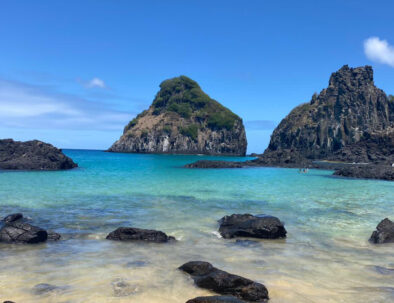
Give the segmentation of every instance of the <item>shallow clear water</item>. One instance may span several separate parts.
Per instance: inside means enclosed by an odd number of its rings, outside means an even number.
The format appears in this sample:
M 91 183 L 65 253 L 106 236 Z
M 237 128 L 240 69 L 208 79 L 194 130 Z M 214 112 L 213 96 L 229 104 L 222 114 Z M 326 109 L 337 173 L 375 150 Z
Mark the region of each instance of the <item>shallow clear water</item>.
M 310 170 L 309 174 L 299 174 L 296 169 L 264 168 L 200 170 L 181 168 L 184 164 L 207 157 L 191 156 L 116 154 L 93 151 L 65 150 L 81 167 L 70 171 L 50 172 L 0 172 L 0 217 L 16 211 L 31 217 L 33 224 L 60 232 L 65 238 L 59 242 L 32 246 L 0 244 L 0 301 L 11 300 L 18 302 L 95 302 L 182 303 L 193 297 L 210 293 L 194 286 L 191 279 L 175 269 L 189 260 L 206 260 L 220 268 L 264 283 L 268 287 L 272 303 L 325 302 L 394 302 L 394 271 L 386 270 L 394 267 L 394 245 L 373 246 L 366 241 L 380 220 L 394 215 L 394 182 L 333 178 L 330 171 Z M 288 235 L 287 240 L 258 240 L 254 242 L 238 242 L 217 237 L 218 219 L 232 213 L 272 214 L 285 222 Z M 162 230 L 180 240 L 174 245 L 123 243 L 104 240 L 106 235 L 119 226 L 130 226 Z M 32 289 L 37 283 L 48 283 L 63 287 L 59 291 L 41 295 L 33 294 Z M 129 283 L 129 296 L 117 296 L 113 286 L 117 280 Z

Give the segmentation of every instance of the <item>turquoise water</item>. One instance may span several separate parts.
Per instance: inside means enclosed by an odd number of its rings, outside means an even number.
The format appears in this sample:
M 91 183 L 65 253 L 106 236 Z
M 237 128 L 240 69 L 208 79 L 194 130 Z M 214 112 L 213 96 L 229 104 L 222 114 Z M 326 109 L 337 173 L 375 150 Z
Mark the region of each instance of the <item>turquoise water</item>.
M 307 174 L 299 174 L 297 169 L 265 168 L 223 169 L 206 170 L 181 168 L 184 164 L 207 158 L 237 160 L 241 158 L 169 155 L 117 154 L 93 151 L 65 150 L 80 165 L 78 169 L 54 172 L 0 172 L 0 216 L 15 212 L 21 212 L 30 217 L 36 225 L 59 232 L 65 236 L 63 241 L 34 246 L 12 245 L 0 245 L 0 300 L 13 300 L 17 302 L 185 302 L 192 297 L 210 294 L 206 291 L 195 288 L 191 280 L 175 269 L 189 260 L 206 260 L 223 269 L 264 283 L 270 292 L 271 302 L 394 302 L 394 272 L 380 268 L 394 268 L 394 245 L 372 246 L 367 240 L 379 221 L 394 214 L 394 182 L 344 179 L 331 176 L 331 171 L 312 170 Z M 243 242 L 221 239 L 217 233 L 217 219 L 232 213 L 272 214 L 285 222 L 288 235 L 286 240 Z M 105 240 L 106 234 L 120 226 L 160 229 L 181 241 L 173 245 L 119 243 Z M 59 291 L 44 295 L 34 295 L 31 290 L 37 283 L 49 283 L 64 287 Z M 128 296 L 116 296 L 112 284 L 119 280 L 126 281 L 132 290 Z

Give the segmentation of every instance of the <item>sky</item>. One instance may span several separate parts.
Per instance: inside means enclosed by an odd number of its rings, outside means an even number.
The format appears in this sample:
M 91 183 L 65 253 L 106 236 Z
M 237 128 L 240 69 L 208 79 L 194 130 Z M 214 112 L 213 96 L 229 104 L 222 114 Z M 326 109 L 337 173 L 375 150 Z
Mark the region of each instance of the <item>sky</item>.
M 18 140 L 38 139 L 62 148 L 106 149 L 122 135 L 123 128 L 136 114 L 149 107 L 163 80 L 184 74 L 197 81 L 205 92 L 240 116 L 245 123 L 248 142 L 248 152 L 263 152 L 267 146 L 273 129 L 295 106 L 310 101 L 312 95 L 326 87 L 331 73 L 347 63 L 351 67 L 373 65 L 376 85 L 388 94 L 394 94 L 394 1 L 388 1 L 236 1 L 226 0 L 152 1 L 90 0 L 44 1 L 0 0 L 0 138 L 12 138 Z

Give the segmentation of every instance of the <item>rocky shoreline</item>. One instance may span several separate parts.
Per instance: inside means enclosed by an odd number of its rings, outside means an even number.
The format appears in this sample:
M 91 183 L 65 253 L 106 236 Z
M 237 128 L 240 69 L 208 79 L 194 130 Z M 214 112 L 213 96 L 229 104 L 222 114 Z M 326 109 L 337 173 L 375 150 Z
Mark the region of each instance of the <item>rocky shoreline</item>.
M 10 139 L 0 140 L 0 170 L 65 170 L 74 168 L 78 166 L 73 160 L 68 157 L 59 149 L 47 143 L 41 141 L 35 140 L 23 142 L 17 141 Z
M 305 160 L 300 163 L 273 163 L 264 159 L 258 158 L 259 159 L 244 161 L 225 161 L 205 160 L 201 160 L 185 165 L 184 168 L 216 169 L 223 168 L 227 169 L 232 168 L 270 167 L 293 168 L 300 168 L 298 169 L 308 168 L 328 170 L 334 170 L 333 176 L 337 176 L 349 178 L 372 179 L 391 181 L 394 181 L 394 169 L 391 165 L 371 164 L 364 164 L 340 162 L 324 161 L 309 161 Z
M 260 283 L 241 276 L 229 273 L 215 267 L 211 263 L 204 261 L 190 261 L 177 268 L 191 277 L 197 287 L 209 290 L 219 295 L 199 297 L 189 300 L 185 303 L 266 303 L 269 299 L 269 292 L 266 286 Z M 250 214 L 233 214 L 219 219 L 219 232 L 225 241 L 232 238 L 260 238 L 273 240 L 286 237 L 287 232 L 282 222 L 276 217 L 264 215 L 255 216 Z M 0 230 L 0 243 L 13 244 L 27 244 L 32 245 L 46 242 L 52 238 L 60 239 L 61 235 L 30 225 L 22 213 L 15 213 L 6 216 L 1 222 L 2 226 Z M 175 241 L 174 237 L 168 236 L 161 231 L 128 227 L 121 227 L 108 234 L 106 239 L 126 242 L 133 241 L 138 241 L 154 243 L 163 243 Z M 377 225 L 368 242 L 375 245 L 394 243 L 394 222 L 386 218 Z M 52 293 L 59 293 L 68 290 L 69 286 L 59 286 L 46 283 L 40 283 L 33 287 L 32 293 L 36 295 L 44 295 Z M 112 282 L 115 296 L 127 296 L 135 292 L 135 287 L 121 279 Z

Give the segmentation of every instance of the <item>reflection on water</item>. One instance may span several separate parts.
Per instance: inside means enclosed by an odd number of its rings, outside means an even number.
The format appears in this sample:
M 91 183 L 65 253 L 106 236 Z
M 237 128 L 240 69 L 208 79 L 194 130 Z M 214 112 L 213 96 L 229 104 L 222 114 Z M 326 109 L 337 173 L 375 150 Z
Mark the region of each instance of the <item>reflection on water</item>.
M 358 180 L 346 180 L 328 177 L 330 172 L 312 170 L 308 175 L 298 175 L 297 170 L 287 169 L 257 168 L 237 170 L 186 170 L 179 167 L 186 163 L 202 157 L 182 156 L 127 155 L 81 151 L 66 151 L 84 168 L 68 172 L 12 173 L 0 173 L 0 215 L 20 211 L 31 218 L 31 223 L 63 233 L 63 241 L 32 246 L 0 244 L 0 301 L 73 303 L 80 302 L 132 302 L 145 303 L 184 302 L 193 297 L 210 293 L 195 287 L 190 277 L 178 271 L 177 267 L 190 260 L 206 260 L 220 268 L 261 282 L 268 287 L 272 303 L 317 302 L 390 302 L 394 300 L 394 262 L 393 245 L 373 246 L 366 241 L 380 220 L 394 213 L 394 184 L 390 182 Z M 217 219 L 234 212 L 278 215 L 286 224 L 288 238 L 284 240 L 225 240 L 217 236 Z M 181 240 L 172 244 L 152 244 L 122 243 L 105 240 L 106 234 L 119 226 L 131 226 L 159 229 Z M 37 292 L 34 287 L 41 283 L 57 286 Z

